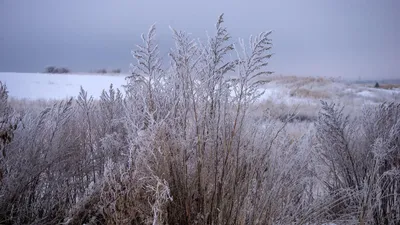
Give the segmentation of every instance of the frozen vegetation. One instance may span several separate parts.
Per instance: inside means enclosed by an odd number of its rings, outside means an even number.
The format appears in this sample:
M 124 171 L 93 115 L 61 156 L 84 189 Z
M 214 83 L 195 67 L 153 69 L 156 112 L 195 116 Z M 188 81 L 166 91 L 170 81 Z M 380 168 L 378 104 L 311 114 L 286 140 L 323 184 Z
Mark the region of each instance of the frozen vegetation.
M 170 68 L 162 68 L 159 55 L 154 25 L 143 38 L 143 43 L 132 52 L 134 59 L 131 76 L 113 76 L 0 73 L 0 224 L 238 224 L 400 224 L 400 91 L 379 89 L 322 78 L 304 78 L 273 75 L 268 70 L 268 61 L 271 56 L 270 32 L 264 32 L 234 46 L 220 16 L 217 23 L 215 35 L 201 42 L 185 33 L 171 29 L 175 44 L 169 55 Z

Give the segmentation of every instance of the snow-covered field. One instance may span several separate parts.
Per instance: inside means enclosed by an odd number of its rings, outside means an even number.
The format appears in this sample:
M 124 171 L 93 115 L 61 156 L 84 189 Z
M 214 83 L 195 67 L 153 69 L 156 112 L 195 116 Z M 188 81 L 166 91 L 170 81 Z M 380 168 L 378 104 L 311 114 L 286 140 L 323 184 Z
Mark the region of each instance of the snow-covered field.
M 269 83 L 264 86 L 265 90 L 264 94 L 260 97 L 259 102 L 273 102 L 274 104 L 293 105 L 304 105 L 313 106 L 318 105 L 321 99 L 330 100 L 347 104 L 355 104 L 359 105 L 379 103 L 385 101 L 400 100 L 400 89 L 391 90 L 379 89 L 353 84 L 347 84 L 343 82 L 337 82 L 321 78 L 276 76 L 272 76 Z M 81 86 L 91 95 L 95 98 L 98 98 L 103 90 L 108 89 L 111 83 L 116 88 L 123 89 L 122 85 L 126 84 L 125 75 L 113 75 L 79 74 L 57 74 L 0 72 L 0 81 L 6 84 L 9 92 L 9 97 L 20 99 L 63 99 L 67 97 L 74 97 L 78 95 Z
M 342 102 L 355 101 L 361 104 L 370 104 L 379 103 L 385 101 L 390 101 L 399 100 L 400 94 L 400 89 L 391 89 L 393 90 L 380 89 L 358 84 L 352 84 L 320 78 L 304 77 L 286 77 L 283 76 L 279 77 L 272 77 L 270 82 L 264 86 L 265 92 L 260 100 L 274 100 L 275 103 L 279 103 L 291 105 L 292 104 L 318 104 L 320 99 L 327 100 L 331 100 L 335 102 Z
M 122 89 L 122 85 L 126 84 L 125 77 L 124 75 L 112 76 L 105 75 L 75 74 L 55 74 L 33 73 L 8 73 L 0 72 L 0 81 L 6 84 L 10 97 L 21 99 L 62 99 L 68 97 L 74 97 L 78 95 L 80 90 L 80 85 L 91 95 L 95 98 L 98 98 L 101 94 L 102 90 L 106 89 L 107 90 L 112 83 L 115 88 Z

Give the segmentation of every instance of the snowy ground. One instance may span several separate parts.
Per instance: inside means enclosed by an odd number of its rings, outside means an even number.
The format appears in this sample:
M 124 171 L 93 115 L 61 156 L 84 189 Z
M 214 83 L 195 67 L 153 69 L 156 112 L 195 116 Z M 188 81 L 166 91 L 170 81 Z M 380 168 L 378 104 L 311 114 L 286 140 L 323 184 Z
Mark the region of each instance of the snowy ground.
M 68 97 L 74 97 L 78 95 L 80 90 L 81 85 L 89 94 L 96 98 L 99 97 L 103 89 L 108 89 L 111 83 L 114 87 L 122 89 L 122 85 L 126 84 L 125 76 L 121 75 L 115 76 L 80 74 L 55 74 L 33 73 L 0 73 L 0 81 L 6 84 L 10 97 L 21 99 L 62 99 Z
M 264 86 L 265 92 L 258 101 L 261 103 L 270 102 L 282 105 L 295 105 L 312 106 L 319 105 L 319 100 L 330 100 L 344 104 L 362 105 L 367 104 L 374 104 L 386 101 L 395 101 L 400 100 L 400 89 L 389 90 L 373 88 L 356 84 L 347 84 L 343 82 L 338 82 L 320 78 L 280 76 L 272 76 L 269 83 Z M 81 86 L 91 95 L 95 98 L 98 98 L 103 90 L 109 88 L 110 84 L 122 90 L 122 85 L 126 84 L 125 75 L 112 76 L 108 75 L 82 74 L 54 74 L 32 73 L 0 73 L 0 81 L 6 84 L 9 91 L 9 96 L 19 99 L 62 99 L 66 97 L 73 97 L 78 95 Z
M 320 100 L 327 100 L 343 104 L 357 104 L 361 105 L 368 104 L 374 104 L 381 103 L 385 101 L 396 101 L 400 100 L 400 89 L 391 89 L 393 90 L 380 89 L 358 84 L 351 84 L 319 78 L 303 77 L 272 77 L 270 82 L 264 86 L 265 92 L 261 97 L 259 101 L 272 101 L 276 104 L 297 105 L 312 105 L 319 104 Z

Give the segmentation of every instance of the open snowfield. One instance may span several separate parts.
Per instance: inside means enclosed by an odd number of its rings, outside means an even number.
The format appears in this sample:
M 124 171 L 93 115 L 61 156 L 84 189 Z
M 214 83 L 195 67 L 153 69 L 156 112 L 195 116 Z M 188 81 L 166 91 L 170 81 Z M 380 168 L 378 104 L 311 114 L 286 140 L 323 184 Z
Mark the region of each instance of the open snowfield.
M 74 97 L 78 95 L 80 90 L 80 85 L 91 95 L 95 98 L 98 98 L 103 90 L 108 89 L 111 83 L 116 88 L 122 89 L 122 85 L 126 84 L 125 77 L 124 75 L 113 76 L 109 75 L 74 74 L 55 74 L 33 73 L 8 73 L 0 72 L 0 81 L 6 84 L 9 92 L 9 96 L 18 99 L 29 99 L 33 100 L 38 99 L 63 99 L 67 97 Z

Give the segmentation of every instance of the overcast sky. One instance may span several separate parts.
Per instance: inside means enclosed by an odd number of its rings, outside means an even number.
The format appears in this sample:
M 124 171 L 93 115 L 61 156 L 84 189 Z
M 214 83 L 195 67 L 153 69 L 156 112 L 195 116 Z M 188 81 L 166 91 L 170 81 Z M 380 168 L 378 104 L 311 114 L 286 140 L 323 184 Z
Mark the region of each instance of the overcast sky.
M 124 71 L 129 71 L 129 63 L 133 61 L 130 52 L 139 41 L 140 34 L 147 31 L 150 25 L 157 21 L 158 39 L 164 56 L 172 43 L 169 26 L 192 33 L 194 37 L 204 39 L 206 30 L 211 34 L 219 14 L 225 13 L 226 26 L 235 40 L 239 37 L 247 38 L 251 34 L 272 30 L 273 48 L 274 56 L 271 60 L 270 69 L 279 74 L 344 77 L 354 79 L 400 78 L 400 0 L 248 0 L 244 1 L 188 0 L 61 0 L 0 0 L 0 71 L 33 72 L 41 72 L 46 65 L 66 66 L 74 71 L 86 71 L 102 68 L 120 68 Z

